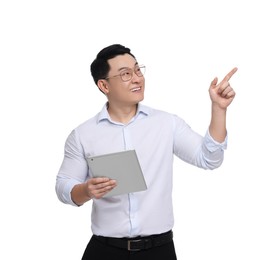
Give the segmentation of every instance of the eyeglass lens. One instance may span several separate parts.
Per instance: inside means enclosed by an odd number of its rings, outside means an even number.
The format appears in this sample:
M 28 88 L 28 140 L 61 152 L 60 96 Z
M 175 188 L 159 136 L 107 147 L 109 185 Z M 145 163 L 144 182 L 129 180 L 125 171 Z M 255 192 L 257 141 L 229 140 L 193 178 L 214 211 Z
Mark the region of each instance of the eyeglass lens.
M 132 78 L 133 74 L 133 70 L 131 69 L 126 69 L 125 71 L 121 72 L 121 74 L 120 75 L 123 81 L 128 81 Z M 134 71 L 135 73 L 138 77 L 142 77 L 144 75 L 145 71 L 145 66 L 137 67 L 139 66 L 135 67 Z

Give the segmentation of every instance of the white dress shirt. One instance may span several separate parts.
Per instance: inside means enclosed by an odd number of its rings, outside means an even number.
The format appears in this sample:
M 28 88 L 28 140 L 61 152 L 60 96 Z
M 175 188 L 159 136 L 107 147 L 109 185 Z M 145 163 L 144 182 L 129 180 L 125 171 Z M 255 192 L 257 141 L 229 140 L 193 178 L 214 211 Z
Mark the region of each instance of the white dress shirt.
M 56 192 L 58 197 L 62 202 L 76 206 L 71 199 L 71 191 L 74 185 L 84 182 L 93 175 L 89 170 L 86 158 L 98 155 L 135 149 L 145 178 L 148 189 L 144 191 L 98 199 L 93 199 L 92 205 L 91 224 L 92 234 L 114 237 L 127 237 L 142 236 L 162 233 L 171 230 L 174 224 L 172 198 L 173 176 L 173 154 L 188 163 L 204 169 L 214 169 L 220 166 L 223 160 L 227 139 L 222 144 L 214 141 L 208 131 L 204 137 L 195 132 L 178 116 L 161 111 L 139 104 L 137 113 L 127 125 L 110 120 L 106 103 L 102 110 L 94 117 L 83 123 L 73 130 L 66 140 L 64 158 L 57 176 L 56 185 Z

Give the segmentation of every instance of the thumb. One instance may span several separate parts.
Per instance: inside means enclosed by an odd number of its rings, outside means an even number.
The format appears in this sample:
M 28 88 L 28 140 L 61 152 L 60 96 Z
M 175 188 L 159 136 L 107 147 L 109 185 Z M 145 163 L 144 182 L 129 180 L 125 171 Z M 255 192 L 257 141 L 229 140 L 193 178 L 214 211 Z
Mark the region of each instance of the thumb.
M 216 76 L 211 83 L 210 87 L 214 87 L 212 88 L 216 87 L 218 80 L 218 79 Z

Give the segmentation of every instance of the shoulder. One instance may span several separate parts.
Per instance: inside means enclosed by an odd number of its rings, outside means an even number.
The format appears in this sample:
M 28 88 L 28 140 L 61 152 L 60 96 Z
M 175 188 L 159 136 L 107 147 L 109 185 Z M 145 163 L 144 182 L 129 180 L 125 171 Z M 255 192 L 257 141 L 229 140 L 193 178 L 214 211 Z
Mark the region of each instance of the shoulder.
M 74 131 L 81 133 L 88 131 L 93 128 L 96 127 L 96 126 L 98 122 L 98 116 L 99 114 L 96 115 L 90 118 L 85 121 L 84 121 L 77 126 L 75 127 Z
M 148 106 L 143 106 L 145 111 L 147 112 L 147 118 L 151 119 L 150 120 L 149 122 L 151 122 L 159 127 L 163 128 L 168 126 L 172 128 L 175 132 L 176 131 L 179 129 L 184 129 L 189 127 L 189 126 L 185 120 L 181 117 L 174 113 L 173 113 L 159 109 L 150 107 Z
M 184 121 L 184 120 L 175 114 L 171 112 L 166 111 L 152 107 L 143 105 L 141 105 L 139 109 L 141 109 L 139 110 L 144 112 L 142 113 L 146 113 L 149 118 L 152 119 L 152 118 L 157 119 L 162 119 L 174 121 L 180 121 L 180 120 Z
M 97 126 L 102 119 L 107 118 L 106 105 L 106 103 L 101 110 L 97 114 L 90 118 L 85 121 L 84 121 L 77 126 L 74 130 L 80 132 L 91 131 L 89 130 Z

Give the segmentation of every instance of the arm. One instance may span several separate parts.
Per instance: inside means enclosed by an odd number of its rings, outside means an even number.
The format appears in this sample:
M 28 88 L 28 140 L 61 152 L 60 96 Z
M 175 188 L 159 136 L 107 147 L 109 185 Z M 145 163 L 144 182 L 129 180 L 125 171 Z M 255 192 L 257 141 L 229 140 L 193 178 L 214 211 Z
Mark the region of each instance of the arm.
M 226 128 L 226 119 L 227 107 L 230 105 L 234 98 L 236 93 L 235 92 L 230 85 L 229 82 L 230 79 L 237 70 L 237 68 L 233 68 L 224 78 L 219 84 L 217 84 L 218 80 L 216 77 L 211 83 L 209 90 L 210 97 L 212 102 L 211 117 L 211 121 L 209 127 L 209 132 L 213 139 L 220 143 L 224 141 L 227 133 Z
M 115 187 L 116 185 L 116 181 L 108 178 L 91 178 L 84 183 L 75 185 L 72 190 L 71 193 L 71 197 L 75 204 L 80 205 L 81 205 L 93 198 L 99 199 L 100 198 Z
M 56 185 L 55 187 L 58 198 L 64 203 L 74 205 L 81 205 L 93 198 L 101 198 L 104 194 L 108 192 L 116 186 L 115 181 L 107 178 L 90 178 L 88 166 L 86 161 L 84 152 L 77 133 L 73 130 L 66 141 L 64 158 L 56 179 Z

